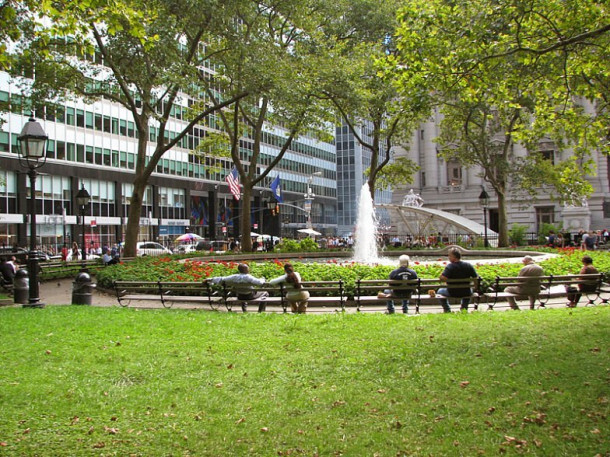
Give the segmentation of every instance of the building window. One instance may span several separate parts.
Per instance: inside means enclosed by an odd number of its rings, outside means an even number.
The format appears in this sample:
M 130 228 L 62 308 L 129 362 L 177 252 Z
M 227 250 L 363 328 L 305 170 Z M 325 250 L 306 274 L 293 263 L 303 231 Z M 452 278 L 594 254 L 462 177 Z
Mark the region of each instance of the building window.
M 555 208 L 551 206 L 549 207 L 536 207 L 536 213 L 537 231 L 541 230 L 543 224 L 555 224 Z
M 552 164 L 555 164 L 555 151 L 551 149 L 547 149 L 549 150 L 541 150 L 540 153 L 543 158 L 548 161 Z
M 447 181 L 448 185 L 453 186 L 457 186 L 462 184 L 462 169 L 461 165 L 458 161 L 454 160 L 447 161 Z

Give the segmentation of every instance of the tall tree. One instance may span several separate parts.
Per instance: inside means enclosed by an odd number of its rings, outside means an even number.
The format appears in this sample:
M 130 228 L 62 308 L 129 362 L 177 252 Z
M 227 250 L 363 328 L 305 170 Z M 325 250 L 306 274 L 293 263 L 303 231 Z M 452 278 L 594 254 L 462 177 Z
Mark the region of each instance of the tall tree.
M 575 9 L 563 10 L 560 5 L 575 6 L 574 2 L 499 0 L 477 0 L 464 4 L 441 0 L 425 1 L 409 0 L 398 15 L 401 22 L 397 42 L 398 56 L 389 58 L 395 63 L 399 86 L 404 93 L 427 93 L 430 101 L 440 107 L 444 117 L 439 141 L 443 155 L 456 158 L 465 166 L 479 165 L 483 177 L 493 188 L 498 198 L 499 222 L 499 245 L 508 245 L 506 211 L 508 183 L 515 190 L 533 193 L 544 184 L 551 186 L 557 199 L 574 199 L 574 193 L 586 193 L 592 191 L 582 177 L 591 170 L 588 155 L 591 149 L 602 146 L 602 124 L 599 117 L 591 116 L 575 98 L 583 71 L 594 68 L 596 72 L 605 65 L 591 56 L 590 66 L 566 67 L 576 56 L 568 46 L 552 46 L 548 43 L 565 41 L 567 36 L 548 25 L 571 24 L 570 35 L 574 36 L 580 23 Z M 540 159 L 538 143 L 543 139 L 551 140 L 559 148 L 570 152 L 569 167 L 563 162 L 554 167 Z M 512 153 L 515 142 L 528 148 L 528 156 L 518 158 Z M 605 36 L 602 26 L 596 39 Z M 568 15 L 573 22 L 564 21 Z M 585 2 L 592 8 L 593 2 Z
M 379 63 L 393 53 L 393 36 L 397 27 L 396 12 L 400 2 L 393 0 L 375 1 L 359 0 L 343 5 L 345 12 L 334 25 L 335 36 L 330 56 L 333 60 L 333 65 L 328 67 L 330 72 L 320 84 L 323 94 L 332 101 L 340 118 L 344 120 L 360 145 L 371 152 L 371 163 L 367 171 L 369 187 L 373 200 L 378 179 L 385 185 L 396 185 L 412 182 L 413 174 L 418 167 L 406 157 L 399 157 L 392 161 L 392 148 L 396 145 L 406 147 L 412 132 L 420 120 L 424 111 L 416 98 L 404 99 L 396 89 L 391 78 L 386 77 L 379 72 Z
M 193 128 L 207 117 L 247 95 L 252 87 L 244 83 L 237 92 L 225 92 L 222 99 L 212 104 L 209 99 L 193 105 L 186 115 L 187 121 L 171 140 L 169 133 L 169 121 L 177 103 L 188 97 L 199 99 L 206 83 L 209 87 L 217 84 L 217 76 L 213 71 L 205 70 L 207 61 L 213 57 L 205 46 L 222 36 L 233 24 L 237 6 L 252 4 L 246 0 L 229 4 L 222 1 L 158 0 L 153 2 L 137 0 L 125 0 L 123 9 L 115 9 L 110 4 L 103 8 L 100 2 L 58 2 L 54 7 L 70 18 L 69 37 L 59 37 L 49 42 L 48 38 L 31 40 L 22 54 L 22 64 L 35 68 L 35 78 L 31 87 L 31 96 L 36 100 L 46 100 L 58 97 L 79 97 L 91 100 L 105 98 L 123 106 L 132 113 L 137 131 L 138 141 L 134 180 L 125 238 L 125 256 L 135 256 L 144 193 L 150 177 L 163 155 L 181 141 Z M 149 145 L 149 129 L 153 122 L 158 132 L 156 143 Z M 238 47 L 239 43 L 230 43 L 226 48 L 213 50 L 214 54 L 229 53 Z M 129 13 L 137 11 L 140 22 L 134 24 Z
M 282 159 L 294 140 L 305 133 L 310 133 L 329 126 L 328 110 L 312 95 L 317 91 L 314 82 L 319 71 L 320 55 L 325 52 L 314 45 L 318 27 L 325 16 L 325 2 L 317 0 L 291 0 L 270 5 L 259 4 L 254 10 L 239 13 L 240 22 L 232 31 L 241 37 L 236 41 L 247 43 L 242 52 L 220 56 L 219 60 L 226 73 L 225 90 L 238 93 L 247 81 L 258 80 L 260 90 L 254 91 L 233 105 L 230 110 L 220 112 L 229 153 L 238 171 L 242 187 L 240 229 L 243 250 L 251 251 L 251 224 L 250 217 L 253 188 L 262 182 Z M 262 163 L 263 130 L 272 126 L 284 132 L 279 151 L 268 163 Z M 244 151 L 239 142 L 243 136 L 251 146 L 246 161 L 242 159 Z

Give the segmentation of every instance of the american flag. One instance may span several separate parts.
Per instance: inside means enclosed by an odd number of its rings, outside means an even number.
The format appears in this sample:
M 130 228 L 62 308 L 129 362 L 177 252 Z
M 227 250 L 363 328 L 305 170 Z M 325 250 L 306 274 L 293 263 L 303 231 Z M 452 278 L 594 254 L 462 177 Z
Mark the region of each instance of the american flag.
M 241 194 L 239 182 L 239 175 L 236 167 L 233 167 L 230 173 L 226 177 L 225 179 L 229 186 L 230 193 L 232 193 L 236 200 L 239 200 Z

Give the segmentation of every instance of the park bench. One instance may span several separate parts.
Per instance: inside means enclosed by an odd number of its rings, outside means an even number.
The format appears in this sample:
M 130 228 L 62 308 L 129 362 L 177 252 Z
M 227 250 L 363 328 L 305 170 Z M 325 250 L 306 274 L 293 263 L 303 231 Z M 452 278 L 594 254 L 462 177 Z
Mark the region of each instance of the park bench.
M 203 305 L 209 305 L 212 310 L 216 310 L 223 301 L 222 296 L 214 292 L 207 281 L 199 282 L 179 282 L 157 281 L 115 281 L 113 285 L 119 305 L 126 307 L 133 301 L 150 301 L 161 302 L 164 307 L 170 308 L 176 303 Z
M 580 284 L 586 284 L 595 285 L 595 290 L 592 292 L 583 292 L 582 294 L 587 301 L 586 305 L 594 304 L 596 300 L 601 299 L 603 304 L 605 301 L 599 296 L 604 291 L 602 287 L 604 275 L 600 274 L 591 274 L 587 275 L 579 274 L 573 275 L 555 275 L 541 276 L 537 278 L 540 282 L 541 288 L 540 293 L 534 298 L 538 303 L 538 307 L 544 307 L 551 298 L 567 297 L 568 293 L 565 287 L 570 285 L 576 287 Z M 488 300 L 488 308 L 492 310 L 499 301 L 512 297 L 516 299 L 523 297 L 522 295 L 513 294 L 505 291 L 505 287 L 522 285 L 525 280 L 531 281 L 533 277 L 503 277 L 497 276 L 489 291 L 484 294 Z
M 364 303 L 374 303 L 378 304 L 381 302 L 385 305 L 388 300 L 394 300 L 399 302 L 404 298 L 385 294 L 384 290 L 411 291 L 410 303 L 415 305 L 415 313 L 419 314 L 421 304 L 430 304 L 439 305 L 439 298 L 447 298 L 451 304 L 458 303 L 464 298 L 470 298 L 473 305 L 474 309 L 478 309 L 479 301 L 482 295 L 481 288 L 481 277 L 476 278 L 456 279 L 449 280 L 446 282 L 439 279 L 426 279 L 420 278 L 411 280 L 399 281 L 386 279 L 384 280 L 356 280 L 356 286 L 355 299 L 358 312 Z M 438 289 L 447 287 L 456 288 L 464 288 L 468 287 L 472 290 L 472 294 L 467 297 L 448 297 L 442 296 L 437 293 Z
M 0 278 L 0 286 L 2 290 L 3 290 L 10 295 L 13 293 L 13 282 L 11 282 L 3 279 L 5 278 L 1 277 Z
M 91 259 L 93 260 L 68 261 L 55 261 L 39 262 L 38 264 L 40 268 L 41 278 L 44 280 L 74 276 L 84 268 L 85 268 L 90 272 L 94 272 L 103 267 L 103 265 L 99 259 Z
M 255 288 L 256 291 L 264 291 L 269 294 L 268 297 L 250 300 L 240 300 L 233 292 L 230 286 L 221 281 L 222 295 L 225 306 L 228 311 L 232 311 L 232 307 L 237 304 L 245 313 L 249 306 L 256 305 L 260 312 L 269 305 L 280 305 L 284 313 L 288 311 L 289 302 L 285 298 L 287 290 L 284 284 L 272 285 L 266 284 L 262 286 Z M 341 311 L 345 309 L 346 298 L 343 280 L 337 281 L 302 281 L 302 290 L 310 292 L 310 297 L 308 301 L 308 307 L 324 306 L 330 304 L 339 304 Z

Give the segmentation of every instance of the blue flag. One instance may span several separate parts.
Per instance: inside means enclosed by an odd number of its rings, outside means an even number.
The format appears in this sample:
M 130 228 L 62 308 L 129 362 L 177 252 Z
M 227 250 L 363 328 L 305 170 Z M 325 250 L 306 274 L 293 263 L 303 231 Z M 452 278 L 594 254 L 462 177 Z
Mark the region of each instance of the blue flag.
M 283 203 L 281 188 L 280 180 L 279 175 L 278 175 L 271 184 L 270 187 L 271 191 L 272 191 L 275 198 L 279 203 Z

